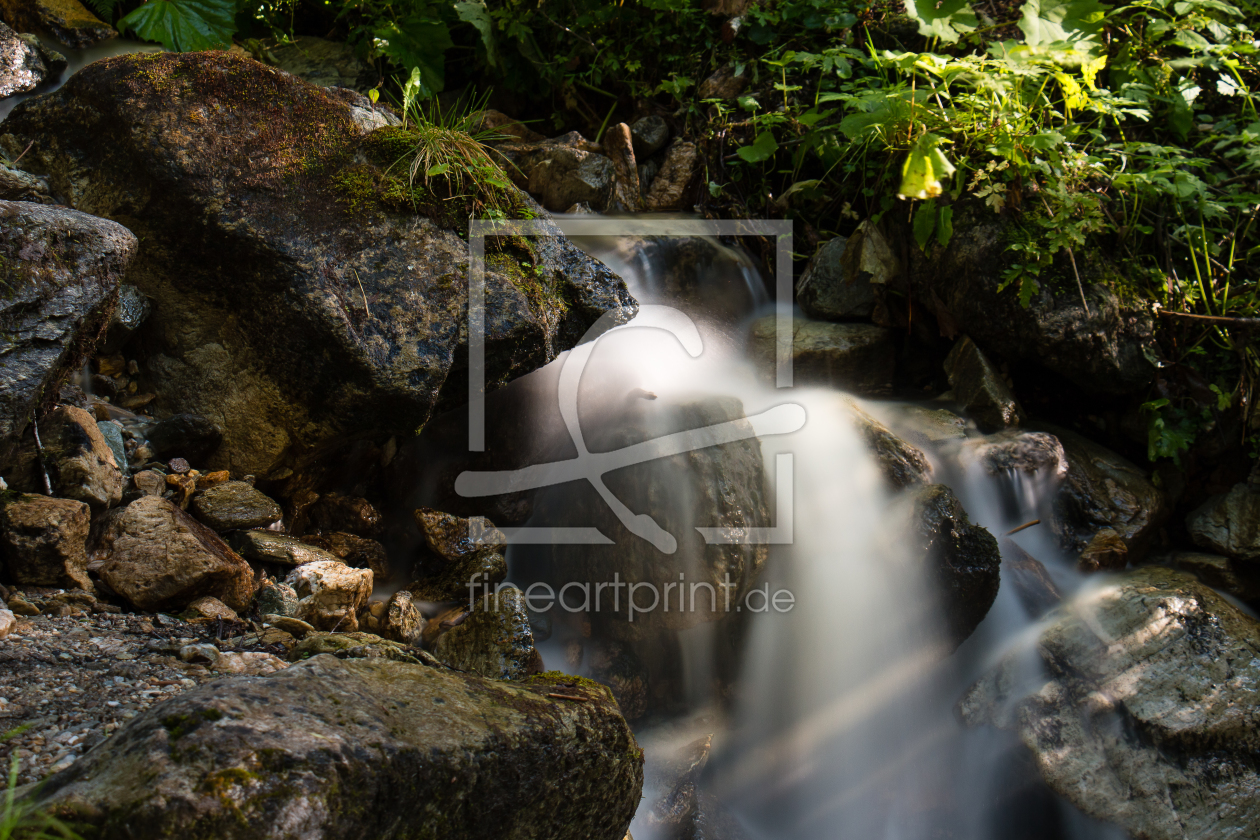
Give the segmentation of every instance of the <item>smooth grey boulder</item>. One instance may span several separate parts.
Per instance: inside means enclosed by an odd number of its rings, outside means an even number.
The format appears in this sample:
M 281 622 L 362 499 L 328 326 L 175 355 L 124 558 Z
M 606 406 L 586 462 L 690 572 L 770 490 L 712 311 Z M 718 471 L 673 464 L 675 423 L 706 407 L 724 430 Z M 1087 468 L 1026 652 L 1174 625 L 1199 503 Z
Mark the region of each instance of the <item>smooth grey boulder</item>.
M 955 398 L 983 431 L 994 431 L 1020 424 L 1024 419 L 1024 413 L 1018 402 L 994 365 L 969 337 L 964 336 L 955 345 L 945 360 L 945 367 Z
M 797 302 L 808 316 L 823 320 L 867 320 L 873 314 L 876 302 L 870 272 L 862 271 L 857 263 L 856 249 L 862 239 L 854 237 L 855 248 L 847 248 L 847 237 L 836 237 L 824 244 L 814 256 L 807 267 L 797 288 Z
M 1260 776 L 1255 757 L 1260 748 L 1260 707 L 1253 696 L 1260 677 L 1260 625 L 1184 572 L 1147 566 L 1113 578 L 1105 586 L 1089 589 L 1053 613 L 1035 646 L 1051 678 L 1028 685 L 1032 693 L 1022 697 L 1014 657 L 976 683 L 959 702 L 960 716 L 970 725 L 988 724 L 1017 731 L 1047 783 L 1088 815 L 1122 826 L 1130 836 L 1159 840 L 1214 840 L 1260 836 Z
M 473 609 L 459 623 L 444 632 L 431 647 L 432 653 L 442 662 L 451 667 L 492 679 L 517 680 L 542 671 L 542 659 L 535 647 L 523 593 L 513 586 L 479 598 Z
M 879 395 L 891 391 L 896 362 L 896 349 L 893 330 L 871 324 L 851 323 L 836 323 L 795 318 L 792 322 L 792 348 L 793 380 L 796 385 L 823 385 L 843 389 L 859 395 Z M 774 315 L 754 320 L 748 349 L 762 376 L 774 380 L 775 374 L 777 319 Z
M 1247 483 L 1236 484 L 1228 493 L 1214 495 L 1187 516 L 1186 524 L 1193 542 L 1204 548 L 1250 564 L 1260 560 L 1260 489 Z
M 19 439 L 42 400 L 45 411 L 67 376 L 82 366 L 116 304 L 119 281 L 137 252 L 136 236 L 118 224 L 80 212 L 30 203 L 0 201 L 0 271 L 6 291 L 0 303 L 0 469 L 8 467 Z
M 264 677 L 232 677 L 186 693 L 142 713 L 70 767 L 50 778 L 37 792 L 37 807 L 70 809 L 102 839 L 156 840 L 173 837 L 231 837 L 237 840 L 281 840 L 285 838 L 419 838 L 531 840 L 622 840 L 639 802 L 643 779 L 642 754 L 608 690 L 587 680 L 551 673 L 513 684 L 381 659 L 339 659 L 324 654 Z
M 433 198 L 438 181 L 415 202 L 396 161 L 415 152 L 417 137 L 399 126 L 363 133 L 346 98 L 231 52 L 207 51 L 116 56 L 90 64 L 54 93 L 20 103 L 0 127 L 0 146 L 14 155 L 38 138 L 23 164 L 44 175 L 70 206 L 127 221 L 146 243 L 130 279 L 153 302 L 153 312 L 132 340 L 160 415 L 186 413 L 215 418 L 226 437 L 204 468 L 265 477 L 290 476 L 297 453 L 372 434 L 412 434 L 435 411 L 464 403 L 467 391 L 469 217 L 479 210 L 466 202 Z M 511 248 L 489 248 L 485 278 L 486 383 L 490 390 L 550 362 L 610 309 L 626 320 L 637 307 L 621 280 L 560 237 L 538 237 Z M 508 187 L 501 195 L 510 206 L 536 213 L 532 200 Z

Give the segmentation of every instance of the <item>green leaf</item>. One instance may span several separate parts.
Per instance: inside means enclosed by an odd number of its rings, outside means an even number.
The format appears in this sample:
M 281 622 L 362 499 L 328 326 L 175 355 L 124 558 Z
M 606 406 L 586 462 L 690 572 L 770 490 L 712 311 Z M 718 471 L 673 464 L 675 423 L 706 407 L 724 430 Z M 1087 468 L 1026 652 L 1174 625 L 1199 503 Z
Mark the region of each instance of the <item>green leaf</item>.
M 934 198 L 927 201 L 916 209 L 912 224 L 914 238 L 920 250 L 926 253 L 926 247 L 929 240 L 936 227 L 937 217 Z
M 1033 46 L 1061 42 L 1067 42 L 1076 45 L 1083 43 L 1098 44 L 1105 16 L 1110 9 L 1096 0 L 1027 0 L 1022 9 L 1022 18 L 1018 25 L 1025 35 L 1026 43 Z
M 952 206 L 941 206 L 938 211 L 938 218 L 936 230 L 937 238 L 938 243 L 943 247 L 947 246 L 953 234 L 952 216 L 953 210 Z
M 442 91 L 444 86 L 445 51 L 453 46 L 447 25 L 430 17 L 419 15 L 413 15 L 398 23 L 390 21 L 376 28 L 373 33 L 378 51 L 403 68 L 416 68 L 420 71 L 418 79 L 418 98 L 427 99 Z
M 748 146 L 739 147 L 736 151 L 740 158 L 749 163 L 755 163 L 763 161 L 769 158 L 778 150 L 779 146 L 771 131 L 765 131 L 758 135 L 754 143 Z
M 460 20 L 470 24 L 477 29 L 481 36 L 482 42 L 486 51 L 487 61 L 492 67 L 497 65 L 497 57 L 493 35 L 493 22 L 484 0 L 462 0 L 453 4 L 456 13 Z
M 229 45 L 235 29 L 236 0 L 149 0 L 118 21 L 118 30 L 129 29 L 142 39 L 160 43 L 169 50 L 184 52 L 216 48 Z
M 937 37 L 947 43 L 954 43 L 958 41 L 960 33 L 974 31 L 980 23 L 967 0 L 905 0 L 906 14 L 917 21 L 920 34 L 929 37 Z
M 897 198 L 932 199 L 940 195 L 943 191 L 941 180 L 954 172 L 955 168 L 937 147 L 943 138 L 928 132 L 919 138 L 908 154 L 902 170 L 902 179 Z
M 435 176 L 444 174 L 450 169 L 450 165 L 447 163 L 442 163 L 429 167 L 424 174 L 427 179 Z

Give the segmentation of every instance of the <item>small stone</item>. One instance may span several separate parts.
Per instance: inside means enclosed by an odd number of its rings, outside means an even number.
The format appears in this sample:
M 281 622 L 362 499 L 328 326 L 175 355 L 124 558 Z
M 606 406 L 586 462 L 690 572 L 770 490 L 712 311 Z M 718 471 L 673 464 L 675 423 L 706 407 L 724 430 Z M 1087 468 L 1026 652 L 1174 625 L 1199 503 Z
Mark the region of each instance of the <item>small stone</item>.
M 220 652 L 210 666 L 211 670 L 220 673 L 255 676 L 265 676 L 287 668 L 288 663 L 269 653 L 258 651 L 247 652 Z
M 57 496 L 82 501 L 99 511 L 121 502 L 123 480 L 121 471 L 94 418 L 81 408 L 64 405 L 56 407 L 41 425 L 45 453 L 54 490 Z
M 38 607 L 31 603 L 20 593 L 16 593 L 8 599 L 6 606 L 16 615 L 26 617 L 32 617 L 40 615 L 41 611 Z
M 701 82 L 697 91 L 701 99 L 712 99 L 731 100 L 738 96 L 749 82 L 749 76 L 743 73 L 736 75 L 734 67 L 729 64 L 716 71 Z
M 205 596 L 192 601 L 184 612 L 185 617 L 213 619 L 221 619 L 227 621 L 237 622 L 240 620 L 237 613 L 219 600 L 211 596 Z
M 263 615 L 264 623 L 284 632 L 296 639 L 300 640 L 317 630 L 313 626 L 306 622 L 291 616 L 274 614 Z
M 993 431 L 1020 424 L 1024 419 L 1024 412 L 996 368 L 970 338 L 964 336 L 959 340 L 946 358 L 945 367 L 955 396 L 983 431 Z
M 196 479 L 188 475 L 169 474 L 164 477 L 165 485 L 173 490 L 171 500 L 182 509 L 187 509 L 196 490 Z
M 7 639 L 9 635 L 17 626 L 17 617 L 13 611 L 6 609 L 0 609 L 0 640 Z
M 508 680 L 521 679 L 542 670 L 542 661 L 535 647 L 522 592 L 514 588 L 508 588 L 479 600 L 471 614 L 439 636 L 432 648 L 434 654 L 443 664 L 493 679 Z
M 225 483 L 230 480 L 230 473 L 226 470 L 220 470 L 197 476 L 197 490 L 205 490 Z
M 182 661 L 191 663 L 206 662 L 214 662 L 218 657 L 220 652 L 214 645 L 208 644 L 189 644 L 180 648 L 179 652 L 179 656 Z
M 191 468 L 187 460 L 180 458 L 174 458 L 169 461 L 168 465 L 172 473 L 182 475 L 188 473 Z
M 19 497 L 6 503 L 0 511 L 0 544 L 3 548 L 5 566 L 9 580 L 21 584 L 55 586 L 71 586 L 88 590 L 93 586 L 87 574 L 88 561 L 86 547 L 90 526 L 90 509 L 85 502 L 30 495 Z
M 406 644 L 415 644 L 421 637 L 425 627 L 425 620 L 413 603 L 411 594 L 405 590 L 400 590 L 391 597 L 386 605 L 382 636 Z
M 134 474 L 131 478 L 131 482 L 125 495 L 137 498 L 141 496 L 162 496 L 167 486 L 165 476 L 152 470 L 143 470 Z
M 656 212 L 686 209 L 688 190 L 696 173 L 699 162 L 699 150 L 695 143 L 688 141 L 674 143 L 665 153 L 665 159 L 660 170 L 654 179 L 645 203 L 648 212 Z
M 315 547 L 297 538 L 265 530 L 243 530 L 232 533 L 228 538 L 229 544 L 245 558 L 261 562 L 271 562 L 294 566 L 321 561 L 339 562 L 339 558 L 333 554 Z
M 318 561 L 297 567 L 284 581 L 292 587 L 299 600 L 294 616 L 321 630 L 357 631 L 357 613 L 372 591 L 373 578 L 371 570 L 352 569 L 337 561 Z
M 255 596 L 254 607 L 258 613 L 264 615 L 274 615 L 291 616 L 296 612 L 298 599 L 296 594 L 292 587 L 285 583 L 281 583 L 268 579 L 262 585 Z
M 663 117 L 652 115 L 636 120 L 630 127 L 634 153 L 637 159 L 645 159 L 664 147 L 669 138 L 669 128 Z
M 429 508 L 418 508 L 413 513 L 413 517 L 429 548 L 442 558 L 452 561 L 471 556 L 489 546 L 504 544 L 507 539 L 484 518 L 465 519 Z
M 381 515 L 368 500 L 358 497 L 347 496 L 337 493 L 330 493 L 321 497 L 311 506 L 310 515 L 313 523 L 319 530 L 327 532 L 342 531 L 361 536 L 370 537 L 379 532 L 382 522 Z
M 191 510 L 197 518 L 216 531 L 258 528 L 279 520 L 283 514 L 278 504 L 243 481 L 231 481 L 197 493 L 192 502 Z
M 388 583 L 391 578 L 389 563 L 384 546 L 379 541 L 343 532 L 335 532 L 325 535 L 329 551 L 348 565 L 357 568 L 368 568 L 372 570 L 375 584 Z
M 97 424 L 103 438 L 114 456 L 115 461 L 125 478 L 129 473 L 122 427 L 117 421 L 102 421 L 98 420 Z
M 1101 571 L 1119 571 L 1124 569 L 1128 561 L 1128 545 L 1115 529 L 1105 528 L 1095 533 L 1081 554 L 1077 562 L 1077 568 L 1082 572 L 1087 573 Z

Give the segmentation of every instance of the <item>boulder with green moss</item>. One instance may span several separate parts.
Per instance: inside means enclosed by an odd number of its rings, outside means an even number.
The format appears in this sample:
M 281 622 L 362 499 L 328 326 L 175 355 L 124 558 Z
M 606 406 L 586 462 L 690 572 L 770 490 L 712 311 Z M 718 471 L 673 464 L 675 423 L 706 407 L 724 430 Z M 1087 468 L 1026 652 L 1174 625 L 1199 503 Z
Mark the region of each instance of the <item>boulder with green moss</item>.
M 452 840 L 494 837 L 509 840 L 622 840 L 639 802 L 643 779 L 642 754 L 608 690 L 589 681 L 552 674 L 517 683 L 498 682 L 424 666 L 319 656 L 268 676 L 229 678 L 169 700 L 134 718 L 105 743 L 51 779 L 39 790 L 37 804 L 74 814 L 101 839 L 156 840 L 160 838 L 263 840 L 300 837 L 426 838 Z
M 520 218 L 544 213 L 513 186 L 495 187 L 480 170 L 459 169 L 411 182 L 406 173 L 422 137 L 413 130 L 388 125 L 363 134 L 362 104 L 249 59 L 226 52 L 121 55 L 91 64 L 54 93 L 21 103 L 0 128 L 0 145 L 14 157 L 37 139 L 22 163 L 27 170 L 49 176 L 53 190 L 71 207 L 126 222 L 145 244 L 129 278 L 154 303 L 153 314 L 132 339 L 160 413 L 190 413 L 215 418 L 226 437 L 205 466 L 264 477 L 289 475 L 289 456 L 351 435 L 411 433 L 435 411 L 467 399 L 469 270 L 468 219 L 497 209 Z M 620 279 L 558 236 L 490 240 L 484 299 L 486 384 L 490 389 L 538 368 L 575 343 L 604 311 L 632 316 L 636 305 Z M 459 139 L 448 133 L 436 137 L 444 149 Z M 455 175 L 464 175 L 466 190 L 453 187 Z

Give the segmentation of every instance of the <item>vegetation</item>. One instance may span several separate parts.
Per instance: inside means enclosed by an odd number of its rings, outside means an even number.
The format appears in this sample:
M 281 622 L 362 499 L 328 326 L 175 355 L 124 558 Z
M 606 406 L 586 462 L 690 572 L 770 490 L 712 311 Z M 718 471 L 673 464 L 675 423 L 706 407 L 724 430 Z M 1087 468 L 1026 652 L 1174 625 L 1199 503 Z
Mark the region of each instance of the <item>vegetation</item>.
M 79 836 L 67 825 L 52 815 L 36 808 L 27 797 L 19 798 L 16 794 L 19 766 L 18 756 L 14 752 L 10 757 L 7 787 L 0 796 L 0 840 L 79 840 Z M 25 727 L 20 728 L 0 735 L 0 744 L 19 734 Z

